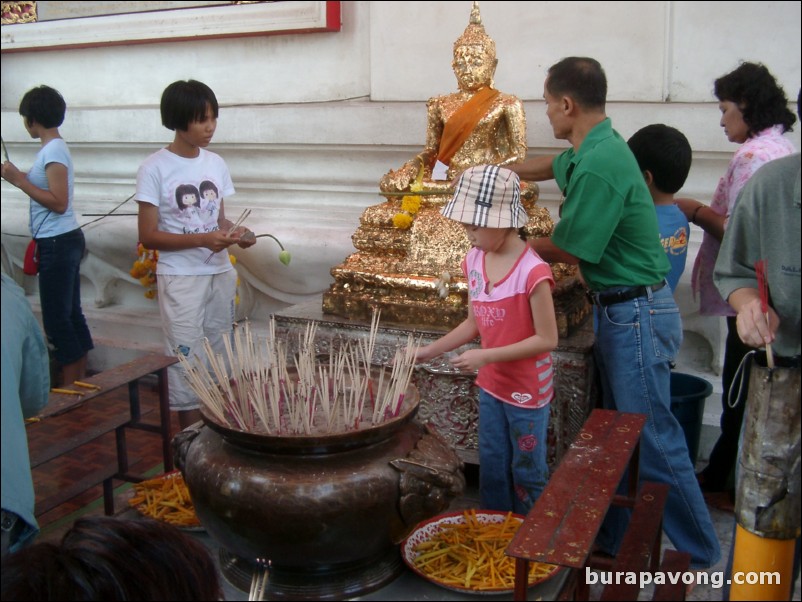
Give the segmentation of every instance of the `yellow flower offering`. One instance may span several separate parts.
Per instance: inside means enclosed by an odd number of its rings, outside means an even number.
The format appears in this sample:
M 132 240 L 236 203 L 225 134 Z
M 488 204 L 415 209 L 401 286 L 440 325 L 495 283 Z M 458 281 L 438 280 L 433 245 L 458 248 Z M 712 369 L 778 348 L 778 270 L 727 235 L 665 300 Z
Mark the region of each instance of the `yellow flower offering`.
M 156 286 L 156 268 L 158 260 L 158 251 L 148 249 L 140 242 L 137 246 L 137 252 L 138 256 L 133 265 L 129 273 L 133 278 L 137 279 L 146 290 L 144 296 L 149 299 L 155 298 L 157 294 Z
M 420 208 L 421 202 L 420 196 L 405 196 L 402 198 L 401 207 L 402 211 L 414 216 Z
M 409 229 L 414 221 L 414 217 L 420 209 L 421 203 L 421 195 L 409 195 L 403 196 L 400 205 L 400 212 L 395 214 L 392 219 L 394 227 L 400 229 Z M 414 182 L 410 184 L 410 192 L 419 192 L 424 188 L 422 183 L 424 172 L 424 166 L 422 161 L 418 173 Z

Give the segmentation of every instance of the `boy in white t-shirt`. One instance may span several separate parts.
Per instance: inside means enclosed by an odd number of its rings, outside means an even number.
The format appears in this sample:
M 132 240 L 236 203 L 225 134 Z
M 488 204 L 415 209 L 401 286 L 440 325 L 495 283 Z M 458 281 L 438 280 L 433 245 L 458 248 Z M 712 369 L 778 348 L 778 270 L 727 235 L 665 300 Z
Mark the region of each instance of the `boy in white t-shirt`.
M 558 333 L 551 291 L 554 283 L 551 269 L 518 234 L 529 219 L 520 201 L 519 177 L 508 169 L 488 165 L 469 168 L 460 176 L 453 199 L 440 211 L 444 216 L 462 223 L 472 247 L 463 262 L 470 305 L 466 319 L 446 335 L 419 350 L 416 361 L 423 362 L 480 338 L 482 348 L 466 350 L 450 362 L 463 371 L 478 371 L 476 382 L 480 389 L 479 418 L 480 494 L 482 508 L 527 514 L 545 487 L 549 474 L 546 458 L 549 405 L 554 393 L 551 351 L 557 346 Z
M 173 142 L 150 156 L 142 164 L 137 175 L 136 200 L 139 206 L 139 240 L 146 248 L 160 250 L 157 268 L 158 296 L 165 339 L 165 352 L 169 355 L 180 353 L 189 358 L 202 353 L 203 339 L 208 338 L 215 352 L 224 353 L 223 339 L 231 334 L 235 311 L 236 274 L 225 251 L 234 242 L 244 249 L 255 243 L 255 239 L 244 226 L 232 229 L 233 223 L 225 217 L 224 200 L 235 192 L 228 169 L 223 159 L 205 149 L 211 141 L 217 125 L 218 103 L 213 91 L 200 81 L 188 80 L 171 83 L 163 93 L 160 106 L 163 125 L 176 133 Z M 186 382 L 180 364 L 168 368 L 171 409 L 178 412 L 179 424 L 182 429 L 200 420 L 199 401 Z M 215 194 L 201 194 L 201 190 L 214 190 Z

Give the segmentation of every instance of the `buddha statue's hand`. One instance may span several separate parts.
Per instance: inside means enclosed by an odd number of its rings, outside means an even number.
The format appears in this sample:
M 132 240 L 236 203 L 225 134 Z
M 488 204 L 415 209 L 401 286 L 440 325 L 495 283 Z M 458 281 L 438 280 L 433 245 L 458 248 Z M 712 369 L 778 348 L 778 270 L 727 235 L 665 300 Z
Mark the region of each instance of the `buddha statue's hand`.
M 404 191 L 409 190 L 410 184 L 414 181 L 419 169 L 420 162 L 417 157 L 409 161 L 397 170 L 391 170 L 380 179 L 380 190 L 385 191 Z
M 380 190 L 397 192 L 410 190 L 410 186 L 416 179 L 420 171 L 421 167 L 426 165 L 428 155 L 425 151 L 408 161 L 397 170 L 391 170 L 380 179 Z

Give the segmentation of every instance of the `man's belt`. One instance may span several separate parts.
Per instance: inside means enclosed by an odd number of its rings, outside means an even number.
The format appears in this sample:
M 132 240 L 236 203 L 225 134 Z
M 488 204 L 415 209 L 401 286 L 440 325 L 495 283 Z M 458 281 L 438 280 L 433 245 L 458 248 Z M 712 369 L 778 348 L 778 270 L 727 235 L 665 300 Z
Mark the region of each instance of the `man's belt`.
M 650 290 L 653 293 L 661 289 L 666 285 L 666 281 L 664 280 L 658 284 L 647 286 L 638 286 L 612 291 L 593 292 L 588 291 L 588 297 L 591 303 L 602 307 L 627 301 L 647 295 Z

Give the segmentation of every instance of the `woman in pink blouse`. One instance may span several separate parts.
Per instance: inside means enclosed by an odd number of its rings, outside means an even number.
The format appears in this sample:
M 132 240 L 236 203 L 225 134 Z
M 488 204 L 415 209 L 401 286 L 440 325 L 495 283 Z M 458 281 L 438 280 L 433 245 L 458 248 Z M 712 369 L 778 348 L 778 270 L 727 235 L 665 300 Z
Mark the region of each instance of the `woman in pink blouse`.
M 728 397 L 738 365 L 749 350 L 739 339 L 736 328 L 734 311 L 719 294 L 713 282 L 713 272 L 721 241 L 741 189 L 757 170 L 767 162 L 796 152 L 794 145 L 782 135 L 791 130 L 796 118 L 788 108 L 788 100 L 784 92 L 767 68 L 761 64 L 744 62 L 738 68 L 714 81 L 714 92 L 722 115 L 720 123 L 728 140 L 741 145 L 733 155 L 725 175 L 721 179 L 709 206 L 694 200 L 684 199 L 676 201 L 690 222 L 702 228 L 705 234 L 693 268 L 692 281 L 694 293 L 700 296 L 700 315 L 726 316 L 728 329 L 722 376 L 723 393 L 722 398 L 721 435 L 711 453 L 709 464 L 698 476 L 702 491 L 719 495 L 706 495 L 710 504 L 724 509 L 731 509 L 734 499 L 733 470 L 737 456 L 739 435 L 744 411 L 746 385 L 742 389 L 744 393 L 734 409 L 729 406 Z M 741 383 L 734 383 L 736 393 Z

